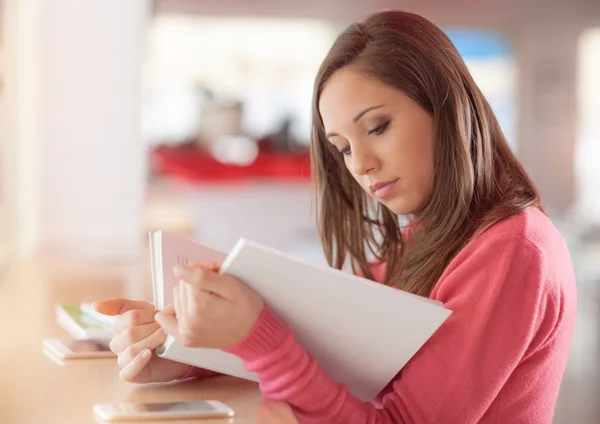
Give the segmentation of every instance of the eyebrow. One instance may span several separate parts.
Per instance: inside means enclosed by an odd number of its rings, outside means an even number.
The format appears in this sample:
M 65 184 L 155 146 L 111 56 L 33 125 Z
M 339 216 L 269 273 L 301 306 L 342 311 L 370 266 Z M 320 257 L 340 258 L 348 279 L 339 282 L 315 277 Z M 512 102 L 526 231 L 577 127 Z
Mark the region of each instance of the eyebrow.
M 357 123 L 363 116 L 369 112 L 382 107 L 386 105 L 383 104 L 379 104 L 381 105 L 372 106 L 365 109 L 358 113 L 352 120 L 353 123 Z M 339 134 L 333 133 L 327 133 L 325 138 L 333 137 L 331 136 L 336 136 Z

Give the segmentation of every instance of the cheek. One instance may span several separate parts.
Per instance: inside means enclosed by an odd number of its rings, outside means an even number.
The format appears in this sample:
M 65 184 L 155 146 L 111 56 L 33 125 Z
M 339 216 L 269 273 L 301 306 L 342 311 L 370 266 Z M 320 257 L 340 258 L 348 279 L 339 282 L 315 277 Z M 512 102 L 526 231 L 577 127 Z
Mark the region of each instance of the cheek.
M 405 201 L 409 203 L 406 206 L 410 208 L 420 208 L 427 202 L 431 194 L 433 188 L 434 174 L 434 165 L 431 141 L 416 137 L 411 139 L 409 138 L 406 143 L 397 145 L 393 152 L 389 152 L 388 158 L 394 158 L 392 166 L 398 170 L 398 176 L 403 179 L 405 194 Z

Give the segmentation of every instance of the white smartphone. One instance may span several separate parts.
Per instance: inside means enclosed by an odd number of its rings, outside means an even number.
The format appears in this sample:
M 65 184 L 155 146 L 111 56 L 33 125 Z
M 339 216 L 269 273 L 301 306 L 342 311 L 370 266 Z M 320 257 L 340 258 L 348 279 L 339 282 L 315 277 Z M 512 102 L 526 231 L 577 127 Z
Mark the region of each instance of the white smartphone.
M 43 348 L 54 354 L 59 358 L 64 359 L 93 358 L 107 358 L 116 356 L 110 349 L 108 340 L 86 338 L 88 339 L 66 339 L 50 338 L 43 340 Z
M 234 416 L 234 411 L 226 405 L 218 401 L 212 400 L 206 400 L 202 401 L 179 402 L 161 403 L 130 403 L 98 404 L 93 407 L 93 411 L 98 417 L 104 421 L 157 420 L 187 419 L 196 418 L 221 418 Z

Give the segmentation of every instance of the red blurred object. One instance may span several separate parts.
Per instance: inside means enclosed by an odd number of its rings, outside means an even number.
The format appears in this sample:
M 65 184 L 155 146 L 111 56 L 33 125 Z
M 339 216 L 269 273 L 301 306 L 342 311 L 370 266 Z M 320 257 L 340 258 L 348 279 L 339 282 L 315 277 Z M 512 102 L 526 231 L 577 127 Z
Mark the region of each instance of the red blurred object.
M 183 180 L 187 182 L 207 182 L 224 181 L 239 182 L 251 179 L 261 179 L 295 181 L 310 181 L 310 162 L 308 154 L 287 154 L 270 151 L 260 151 L 255 161 L 247 166 L 241 166 L 221 163 L 192 144 L 186 144 L 177 146 L 159 146 L 151 151 L 151 166 L 153 171 L 161 175 Z

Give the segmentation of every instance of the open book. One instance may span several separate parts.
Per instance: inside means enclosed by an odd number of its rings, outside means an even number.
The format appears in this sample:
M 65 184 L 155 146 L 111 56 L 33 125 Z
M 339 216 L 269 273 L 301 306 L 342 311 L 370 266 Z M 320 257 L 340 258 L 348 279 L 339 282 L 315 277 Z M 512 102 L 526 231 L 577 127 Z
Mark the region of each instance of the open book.
M 336 381 L 347 384 L 351 392 L 364 401 L 372 400 L 402 368 L 451 313 L 441 303 L 419 296 L 401 291 L 339 270 L 314 265 L 241 238 L 228 255 L 179 237 L 159 231 L 150 235 L 151 260 L 155 308 L 161 308 L 172 302 L 172 289 L 177 283 L 172 271 L 174 265 L 200 261 L 223 261 L 220 272 L 239 279 L 258 293 L 281 320 L 292 329 L 296 338 L 318 362 L 323 369 Z M 257 381 L 257 376 L 245 370 L 241 360 L 233 355 L 216 349 L 188 348 L 169 336 L 164 346 L 158 350 L 163 357 L 221 373 Z

